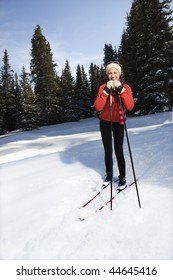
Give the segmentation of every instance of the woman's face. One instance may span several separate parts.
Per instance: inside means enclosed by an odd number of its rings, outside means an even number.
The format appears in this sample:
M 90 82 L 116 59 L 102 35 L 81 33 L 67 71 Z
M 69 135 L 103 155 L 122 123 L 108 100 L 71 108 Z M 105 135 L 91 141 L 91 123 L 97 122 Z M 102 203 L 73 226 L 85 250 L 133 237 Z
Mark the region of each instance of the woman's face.
M 108 79 L 111 80 L 119 80 L 120 76 L 118 69 L 117 71 L 116 68 L 110 68 L 108 74 Z

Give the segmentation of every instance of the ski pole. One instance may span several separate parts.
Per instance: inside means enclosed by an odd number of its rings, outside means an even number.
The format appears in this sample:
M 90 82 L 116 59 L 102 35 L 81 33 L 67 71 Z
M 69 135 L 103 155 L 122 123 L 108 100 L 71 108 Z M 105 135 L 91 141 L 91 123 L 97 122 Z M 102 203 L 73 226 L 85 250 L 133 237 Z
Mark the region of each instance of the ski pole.
M 136 190 L 138 200 L 139 206 L 140 209 L 141 207 L 141 205 L 139 195 L 138 189 L 136 176 L 135 171 L 133 160 L 132 155 L 130 144 L 129 138 L 128 135 L 127 128 L 125 120 L 123 108 L 122 101 L 120 95 L 120 93 L 118 93 L 120 105 L 121 106 L 122 114 L 124 120 L 124 124 L 126 136 L 128 146 L 129 152 L 131 163 L 133 173 L 134 179 Z
M 111 161 L 111 174 L 110 189 L 110 199 L 111 201 L 110 206 L 110 210 L 112 210 L 112 202 L 113 198 L 112 200 L 113 185 L 112 187 L 113 183 L 113 165 L 112 152 L 113 148 L 112 150 L 112 89 L 111 87 L 110 96 L 110 139 L 111 155 L 110 159 Z

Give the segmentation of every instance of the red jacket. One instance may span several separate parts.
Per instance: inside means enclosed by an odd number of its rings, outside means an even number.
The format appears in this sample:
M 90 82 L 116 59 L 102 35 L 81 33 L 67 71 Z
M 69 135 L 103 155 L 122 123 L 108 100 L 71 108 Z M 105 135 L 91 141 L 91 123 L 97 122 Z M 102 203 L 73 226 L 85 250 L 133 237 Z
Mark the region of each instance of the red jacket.
M 100 86 L 97 97 L 94 103 L 94 106 L 97 111 L 102 111 L 100 115 L 100 118 L 107 121 L 110 121 L 110 100 L 109 95 L 104 92 L 103 92 L 106 85 L 107 84 L 104 84 Z M 122 86 L 126 89 L 125 90 L 121 95 L 122 102 L 125 108 L 130 111 L 131 110 L 132 110 L 134 106 L 134 102 L 132 94 L 132 91 L 129 85 L 125 84 Z M 120 110 L 120 106 L 119 101 L 118 92 L 113 90 L 112 93 L 112 121 L 115 122 L 120 122 L 120 113 L 119 115 Z

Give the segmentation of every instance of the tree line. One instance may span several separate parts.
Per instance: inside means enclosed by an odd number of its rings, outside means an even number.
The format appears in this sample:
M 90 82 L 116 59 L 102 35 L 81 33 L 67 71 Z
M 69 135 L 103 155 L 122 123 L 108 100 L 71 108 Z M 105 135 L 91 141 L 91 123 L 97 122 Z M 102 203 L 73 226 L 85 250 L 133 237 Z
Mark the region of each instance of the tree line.
M 31 50 L 30 73 L 27 73 L 23 65 L 20 77 L 11 69 L 7 48 L 4 52 L 0 76 L 0 133 L 2 134 L 16 129 L 29 130 L 45 125 L 49 125 L 72 121 L 76 121 L 92 116 L 94 102 L 100 85 L 106 82 L 105 68 L 108 62 L 118 60 L 123 66 L 125 81 L 132 87 L 133 95 L 135 99 L 135 107 L 131 114 L 137 115 L 153 113 L 171 110 L 173 105 L 173 30 L 171 25 L 172 19 L 172 12 L 170 8 L 171 0 L 134 0 L 129 15 L 127 15 L 126 26 L 123 32 L 120 45 L 118 49 L 110 44 L 105 44 L 103 50 L 103 63 L 100 67 L 91 62 L 87 76 L 83 66 L 77 64 L 76 75 L 76 79 L 72 75 L 70 65 L 68 59 L 60 77 L 57 73 L 56 67 L 50 45 L 43 34 L 41 27 L 37 24 L 31 42 Z

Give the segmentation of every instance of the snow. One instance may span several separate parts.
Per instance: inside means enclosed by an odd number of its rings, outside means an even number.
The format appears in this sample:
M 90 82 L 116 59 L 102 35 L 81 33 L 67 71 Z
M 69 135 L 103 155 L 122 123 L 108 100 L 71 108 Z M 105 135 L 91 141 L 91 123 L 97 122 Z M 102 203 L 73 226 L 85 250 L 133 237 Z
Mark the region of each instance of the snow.
M 114 210 L 110 211 L 110 205 L 104 207 L 102 211 L 94 212 L 110 198 L 110 191 L 108 187 L 91 203 L 85 208 L 80 208 L 87 200 L 93 196 L 100 187 L 105 170 L 103 149 L 100 136 L 98 119 L 92 118 L 76 122 L 45 127 L 29 132 L 15 132 L 8 135 L 0 136 L 0 259 L 7 260 L 35 259 L 66 260 L 110 260 L 114 259 L 121 260 L 162 260 L 173 259 L 173 174 L 172 170 L 173 162 L 173 147 L 172 143 L 173 127 L 173 112 L 166 112 L 147 116 L 128 118 L 127 122 L 128 132 L 136 174 L 138 178 L 138 187 L 142 208 L 139 208 L 135 185 L 116 196 L 112 205 Z M 127 182 L 133 181 L 133 176 L 127 143 L 125 139 L 124 146 L 127 168 Z M 117 171 L 116 161 L 114 161 L 114 175 L 118 176 Z M 81 222 L 79 218 L 87 218 Z

